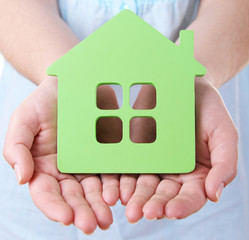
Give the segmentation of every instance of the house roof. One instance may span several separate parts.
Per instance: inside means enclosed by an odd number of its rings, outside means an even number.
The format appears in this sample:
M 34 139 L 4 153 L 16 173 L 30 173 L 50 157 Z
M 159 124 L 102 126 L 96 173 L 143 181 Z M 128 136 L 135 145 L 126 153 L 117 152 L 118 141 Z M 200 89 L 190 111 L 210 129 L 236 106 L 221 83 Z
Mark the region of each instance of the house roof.
M 73 69 L 82 69 L 83 59 L 87 62 L 96 63 L 96 67 L 104 64 L 108 65 L 117 64 L 117 62 L 126 66 L 129 62 L 134 65 L 134 57 L 136 61 L 144 60 L 148 55 L 148 61 L 152 61 L 156 65 L 155 61 L 165 61 L 174 58 L 173 61 L 177 64 L 184 63 L 185 67 L 192 69 L 195 75 L 201 75 L 205 74 L 205 68 L 193 58 L 193 45 L 194 37 L 192 31 L 186 30 L 180 32 L 180 45 L 178 46 L 164 36 L 130 10 L 123 10 L 109 21 L 69 51 L 54 63 L 47 69 L 47 74 L 57 76 Z M 163 55 L 158 58 L 157 55 Z M 129 61 L 133 59 L 133 63 Z

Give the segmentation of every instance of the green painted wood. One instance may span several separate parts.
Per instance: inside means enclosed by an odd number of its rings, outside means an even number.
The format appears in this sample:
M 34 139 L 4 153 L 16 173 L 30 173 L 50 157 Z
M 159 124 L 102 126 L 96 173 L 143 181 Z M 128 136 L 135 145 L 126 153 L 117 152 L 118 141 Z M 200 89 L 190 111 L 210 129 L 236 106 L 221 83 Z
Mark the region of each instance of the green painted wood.
M 184 173 L 192 171 L 195 167 L 195 114 L 194 81 L 195 76 L 201 76 L 205 74 L 205 68 L 193 58 L 194 35 L 193 31 L 185 30 L 180 32 L 180 46 L 176 45 L 132 12 L 128 10 L 123 10 L 118 14 L 72 49 L 48 68 L 47 73 L 54 76 L 58 76 L 58 137 L 57 141 L 58 151 L 57 161 L 59 170 L 65 173 Z M 149 116 L 155 119 L 157 126 L 157 140 L 152 143 L 133 143 L 129 136 L 129 123 L 132 117 Z M 99 143 L 96 139 L 96 122 L 98 118 L 104 116 L 119 116 L 123 123 L 123 140 L 119 143 Z M 123 89 L 123 106 L 117 110 L 101 110 L 96 107 L 96 89 L 99 84 L 108 84 L 114 83 L 121 85 Z M 153 110 L 135 110 L 130 107 L 129 100 L 130 87 L 134 84 L 147 84 L 152 84 L 156 87 L 157 105 Z

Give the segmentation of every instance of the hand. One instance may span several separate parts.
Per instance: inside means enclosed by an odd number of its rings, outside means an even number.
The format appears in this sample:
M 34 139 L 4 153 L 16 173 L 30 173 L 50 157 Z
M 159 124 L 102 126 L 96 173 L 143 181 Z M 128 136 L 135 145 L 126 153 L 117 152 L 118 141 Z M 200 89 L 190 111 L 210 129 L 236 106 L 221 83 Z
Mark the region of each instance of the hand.
M 29 182 L 30 192 L 32 198 L 37 207 L 50 219 L 68 225 L 72 223 L 83 231 L 88 234 L 93 232 L 97 225 L 103 229 L 107 229 L 113 221 L 112 214 L 108 205 L 114 205 L 119 198 L 119 175 L 103 175 L 99 176 L 89 175 L 73 175 L 60 173 L 57 168 L 57 83 L 57 79 L 50 79 L 43 82 L 17 109 L 12 116 L 10 122 L 6 137 L 4 149 L 4 155 L 9 164 L 14 168 L 19 183 L 22 184 Z M 98 104 L 103 108 L 107 106 L 113 108 L 118 107 L 115 94 L 111 88 L 107 86 L 103 86 L 98 89 Z M 100 129 L 104 129 L 97 138 L 107 140 L 112 138 L 111 134 L 103 136 L 105 132 L 105 123 L 101 123 Z M 112 126 L 114 131 L 121 126 L 113 122 Z
M 136 222 L 144 216 L 148 219 L 160 219 L 165 217 L 169 219 L 179 219 L 184 218 L 200 210 L 205 204 L 208 199 L 215 202 L 219 200 L 223 188 L 235 178 L 236 174 L 238 155 L 238 136 L 234 125 L 229 115 L 217 90 L 208 83 L 203 77 L 196 81 L 195 87 L 196 93 L 196 167 L 193 172 L 186 174 L 142 175 L 136 176 L 122 175 L 120 181 L 120 197 L 121 201 L 126 207 L 126 216 L 130 222 Z M 154 138 L 153 127 L 150 122 L 142 121 L 144 122 L 137 122 L 135 127 L 132 128 L 134 138 L 138 141 L 148 141 L 148 135 L 152 139 Z M 153 89 L 147 86 L 146 88 L 142 89 L 135 103 L 134 108 L 149 107 L 148 104 L 156 104 L 151 101 L 153 94 L 155 94 Z M 147 134 L 147 139 L 143 138 Z M 150 100 L 146 102 L 146 98 Z

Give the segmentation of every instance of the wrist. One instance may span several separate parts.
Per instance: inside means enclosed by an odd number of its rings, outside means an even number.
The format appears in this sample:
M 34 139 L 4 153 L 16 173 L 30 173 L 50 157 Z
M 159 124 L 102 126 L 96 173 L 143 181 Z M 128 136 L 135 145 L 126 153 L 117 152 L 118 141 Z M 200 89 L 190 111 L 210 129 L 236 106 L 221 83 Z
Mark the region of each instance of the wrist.
M 217 89 L 222 86 L 223 82 L 221 81 L 223 80 L 219 81 L 220 78 L 218 77 L 213 73 L 207 69 L 207 71 L 205 75 L 201 77 L 196 77 L 195 79 L 195 83 L 199 83 L 200 82 L 204 84 L 207 84 L 211 86 L 216 89 Z
M 46 89 L 47 92 L 49 92 L 49 94 L 54 95 L 57 101 L 58 91 L 58 81 L 57 77 L 51 76 L 50 76 L 45 79 L 39 84 L 38 88 L 42 88 Z

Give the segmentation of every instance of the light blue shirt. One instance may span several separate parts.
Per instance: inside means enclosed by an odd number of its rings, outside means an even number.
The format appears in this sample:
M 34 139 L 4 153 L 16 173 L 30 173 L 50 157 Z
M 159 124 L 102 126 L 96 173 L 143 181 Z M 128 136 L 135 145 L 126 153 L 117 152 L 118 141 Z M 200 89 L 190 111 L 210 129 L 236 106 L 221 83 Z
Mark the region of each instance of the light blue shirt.
M 10 239 L 43 240 L 51 239 L 58 240 L 98 239 L 105 240 L 115 239 L 158 240 L 163 239 L 186 240 L 235 240 L 244 240 L 249 239 L 249 193 L 248 183 L 249 165 L 248 161 L 249 155 L 248 145 L 249 135 L 249 68 L 247 68 L 223 86 L 220 91 L 240 134 L 238 176 L 224 191 L 218 204 L 208 202 L 204 208 L 186 219 L 171 221 L 167 220 L 149 221 L 143 219 L 134 225 L 127 222 L 125 215 L 125 209 L 119 202 L 113 209 L 114 222 L 109 230 L 103 231 L 98 229 L 92 236 L 86 236 L 74 226 L 64 227 L 47 219 L 34 205 L 30 197 L 27 185 L 19 187 L 13 172 L 0 155 L 0 240 L 6 240 Z M 195 19 L 199 5 L 199 0 L 98 0 L 84 0 L 78 1 L 58 0 L 61 16 L 79 38 L 83 39 L 123 9 L 128 8 L 134 12 L 171 40 L 176 41 L 180 29 L 184 29 Z M 14 109 L 22 102 L 24 98 L 34 90 L 35 86 L 12 68 L 6 61 L 0 85 L 0 151 L 2 149 L 9 118 Z

